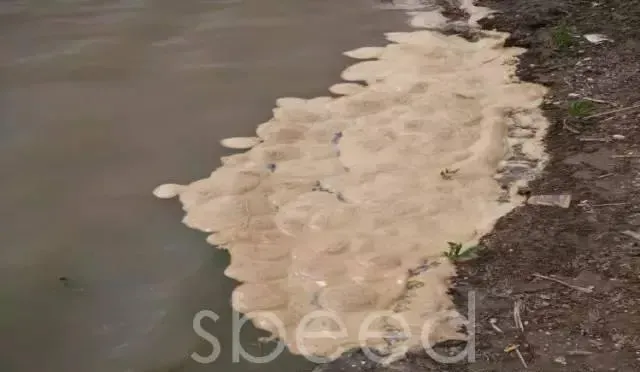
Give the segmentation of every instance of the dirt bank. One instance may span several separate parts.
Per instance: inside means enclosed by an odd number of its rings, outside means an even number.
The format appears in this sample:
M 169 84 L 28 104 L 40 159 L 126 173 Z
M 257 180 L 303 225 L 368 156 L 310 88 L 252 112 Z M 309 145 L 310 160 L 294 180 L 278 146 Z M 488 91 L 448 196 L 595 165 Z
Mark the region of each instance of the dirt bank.
M 459 278 L 454 293 L 462 312 L 466 310 L 467 292 L 474 291 L 476 295 L 476 362 L 472 364 L 446 365 L 436 363 L 425 355 L 410 355 L 408 359 L 385 368 L 371 363 L 358 352 L 317 368 L 316 372 L 351 371 L 639 371 L 640 365 L 640 234 L 632 235 L 640 229 L 640 108 L 634 108 L 640 101 L 640 1 L 620 0 L 599 1 L 503 0 L 480 3 L 500 12 L 481 22 L 483 27 L 513 33 L 507 44 L 529 48 L 519 63 L 518 74 L 521 80 L 542 83 L 551 89 L 544 111 L 551 123 L 546 142 L 551 159 L 543 175 L 529 186 L 531 195 L 569 193 L 573 200 L 568 208 L 528 205 L 521 206 L 500 220 L 492 233 L 483 238 L 480 258 L 459 265 Z M 592 44 L 584 35 L 603 34 L 611 39 Z M 514 323 L 514 305 L 520 303 L 521 330 Z

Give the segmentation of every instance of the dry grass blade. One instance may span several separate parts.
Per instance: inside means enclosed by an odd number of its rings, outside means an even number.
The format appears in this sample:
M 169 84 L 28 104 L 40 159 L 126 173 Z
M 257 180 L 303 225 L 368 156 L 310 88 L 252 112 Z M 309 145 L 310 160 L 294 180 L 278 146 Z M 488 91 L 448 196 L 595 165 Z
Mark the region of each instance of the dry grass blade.
M 611 158 L 640 158 L 640 154 L 629 154 L 627 155 L 612 155 Z
M 575 134 L 577 134 L 581 133 L 580 131 L 572 127 L 568 124 L 567 123 L 567 119 L 564 119 L 563 122 L 563 128 Z
M 525 367 L 525 369 L 529 367 L 524 359 L 524 358 L 519 350 L 519 345 L 517 344 L 512 344 L 508 346 L 503 350 L 507 353 L 515 352 L 523 366 Z
M 583 137 L 578 139 L 582 142 L 608 142 L 611 140 L 608 138 L 596 138 Z
M 489 323 L 490 323 L 491 327 L 496 331 L 500 333 L 504 333 L 504 331 L 496 325 L 497 321 L 496 319 L 491 319 Z
M 595 118 L 608 115 L 626 111 L 628 111 L 636 109 L 640 109 L 640 104 L 636 104 L 634 105 L 618 109 L 612 110 L 607 111 L 587 116 L 584 117 L 584 119 L 588 119 Z
M 593 293 L 593 288 L 589 287 L 589 288 L 577 286 L 570 284 L 559 279 L 539 274 L 533 274 L 533 276 L 539 278 L 552 281 L 563 285 L 570 288 L 586 293 Z
M 519 350 L 519 349 L 516 348 L 515 351 L 520 361 L 525 369 L 529 367 L 528 366 L 524 358 Z
M 515 325 L 520 331 L 524 332 L 524 326 L 521 318 L 522 302 L 521 300 L 516 300 L 514 304 L 513 316 Z
M 621 206 L 630 204 L 627 202 L 620 202 L 618 203 L 614 203 L 596 204 L 592 205 L 592 207 L 599 207 L 616 206 Z
M 582 99 L 590 101 L 597 103 L 608 104 L 613 105 L 617 105 L 613 102 L 607 101 L 594 98 L 588 97 L 582 97 Z
M 565 354 L 572 356 L 588 356 L 593 354 L 592 352 L 579 350 L 574 350 L 572 351 L 567 351 L 567 353 Z
M 626 235 L 640 241 L 640 233 L 629 230 L 625 230 L 627 231 L 623 231 L 622 234 Z

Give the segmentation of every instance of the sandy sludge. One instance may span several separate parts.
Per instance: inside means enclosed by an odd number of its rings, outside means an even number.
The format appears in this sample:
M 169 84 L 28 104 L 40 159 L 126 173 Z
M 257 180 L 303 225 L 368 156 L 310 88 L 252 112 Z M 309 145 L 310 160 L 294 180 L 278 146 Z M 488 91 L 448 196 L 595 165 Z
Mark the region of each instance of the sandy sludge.
M 465 318 L 456 312 L 447 290 L 456 268 L 443 254 L 449 241 L 473 245 L 503 215 L 522 202 L 513 189 L 533 176 L 545 163 L 541 140 L 548 125 L 539 109 L 546 88 L 518 81 L 514 76 L 516 57 L 525 50 L 502 47 L 507 34 L 484 32 L 476 42 L 427 30 L 386 34 L 390 44 L 384 47 L 365 47 L 344 53 L 353 58 L 365 60 L 345 69 L 342 82 L 329 89 L 342 97 L 280 98 L 271 120 L 258 126 L 255 137 L 223 140 L 228 147 L 249 150 L 222 158 L 222 165 L 209 176 L 188 185 L 162 184 L 153 192 L 160 198 L 178 197 L 185 211 L 184 224 L 209 234 L 208 242 L 231 253 L 231 263 L 224 274 L 241 282 L 232 295 L 232 307 L 252 318 L 254 324 L 284 341 L 292 352 L 335 357 L 340 351 L 357 346 L 385 347 L 391 344 L 418 346 L 425 323 L 429 323 L 429 343 L 466 337 L 459 330 Z M 318 310 L 329 312 L 341 321 L 344 332 L 336 338 L 337 323 L 322 318 L 309 322 L 307 329 L 334 334 L 326 338 L 296 341 L 296 330 L 304 316 Z M 358 331 L 364 321 L 375 311 L 388 311 L 397 317 L 378 318 L 368 328 L 393 336 L 359 340 Z M 410 331 L 398 338 L 397 316 Z M 274 314 L 285 326 L 278 328 L 262 312 Z M 415 13 L 414 23 L 435 18 Z

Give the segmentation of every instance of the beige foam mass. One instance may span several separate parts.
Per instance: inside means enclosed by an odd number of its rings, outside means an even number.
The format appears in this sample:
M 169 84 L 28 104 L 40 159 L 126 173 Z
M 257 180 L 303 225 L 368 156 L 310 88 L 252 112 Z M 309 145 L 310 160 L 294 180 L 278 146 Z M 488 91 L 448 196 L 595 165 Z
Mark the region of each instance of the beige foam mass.
M 235 149 L 248 149 L 260 143 L 260 139 L 256 137 L 234 137 L 221 140 L 221 145 L 228 148 Z
M 329 88 L 330 92 L 339 95 L 350 95 L 358 93 L 365 89 L 365 87 L 359 84 L 351 83 L 341 83 L 333 85 Z
M 344 55 L 356 59 L 369 59 L 378 58 L 385 48 L 379 47 L 363 47 L 354 50 L 345 52 Z
M 344 79 L 367 81 L 368 86 L 338 85 L 332 89 L 346 95 L 338 98 L 321 97 L 313 99 L 279 98 L 273 119 L 259 126 L 250 151 L 223 158 L 223 165 L 207 178 L 185 186 L 163 186 L 156 190 L 160 198 L 178 194 L 186 214 L 183 222 L 192 227 L 211 233 L 207 240 L 228 250 L 232 261 L 225 274 L 242 282 L 233 293 L 232 304 L 236 310 L 249 314 L 257 326 L 269 330 L 286 342 L 292 351 L 326 355 L 342 348 L 358 346 L 358 327 L 373 311 L 391 311 L 406 320 L 410 332 L 405 343 L 419 343 L 421 326 L 432 321 L 432 342 L 462 337 L 457 328 L 465 318 L 461 316 L 441 316 L 455 309 L 447 291 L 455 269 L 443 255 L 449 241 L 472 244 L 488 231 L 496 220 L 521 202 L 512 190 L 508 201 L 496 179 L 496 168 L 507 169 L 515 156 L 540 166 L 545 162 L 541 142 L 547 123 L 538 108 L 546 91 L 542 86 L 519 82 L 514 77 L 514 58 L 524 50 L 502 47 L 506 34 L 488 33 L 477 43 L 429 31 L 388 34 L 391 44 L 383 48 L 362 48 L 346 53 L 357 58 L 378 58 L 353 65 L 343 72 Z M 345 336 L 296 341 L 296 327 L 305 315 L 314 310 L 330 311 L 342 321 L 348 331 Z M 274 313 L 286 327 L 280 330 L 259 311 Z M 319 321 L 313 323 L 314 330 L 329 330 L 335 323 Z M 373 329 L 388 330 L 388 325 L 374 321 Z M 382 346 L 381 339 L 370 339 L 365 344 Z M 456 170 L 450 178 L 441 176 L 444 169 Z M 526 129 L 530 135 L 508 136 Z

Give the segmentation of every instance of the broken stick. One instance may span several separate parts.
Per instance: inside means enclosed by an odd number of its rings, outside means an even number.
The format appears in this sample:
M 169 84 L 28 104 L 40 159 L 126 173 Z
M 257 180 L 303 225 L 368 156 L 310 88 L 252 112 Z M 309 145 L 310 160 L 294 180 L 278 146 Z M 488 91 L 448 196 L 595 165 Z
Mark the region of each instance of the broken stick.
M 582 287 L 573 285 L 556 278 L 551 277 L 542 275 L 535 273 L 537 274 L 533 274 L 533 276 L 539 278 L 552 281 L 563 285 L 576 290 L 586 293 L 592 293 L 594 288 L 590 287 Z

